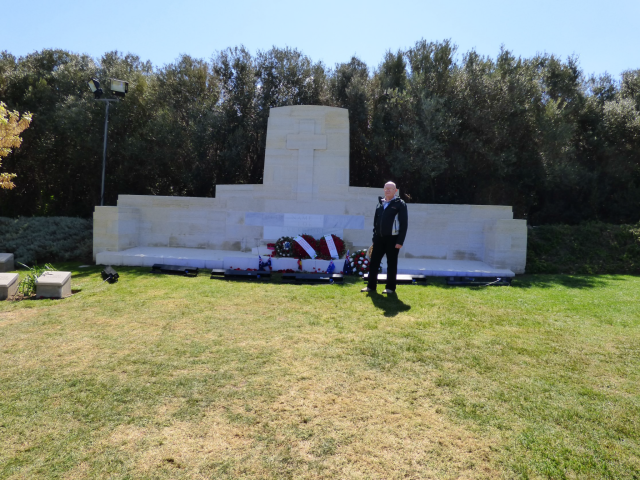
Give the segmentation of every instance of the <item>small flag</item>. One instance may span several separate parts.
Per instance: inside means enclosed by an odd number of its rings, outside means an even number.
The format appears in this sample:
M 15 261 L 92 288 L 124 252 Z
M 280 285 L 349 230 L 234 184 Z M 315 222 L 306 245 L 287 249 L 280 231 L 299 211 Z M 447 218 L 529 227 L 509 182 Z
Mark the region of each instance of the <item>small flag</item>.
M 350 275 L 353 273 L 351 265 L 351 261 L 349 255 L 349 251 L 347 251 L 343 268 L 344 275 Z
M 327 274 L 333 274 L 333 273 L 335 270 L 335 266 L 333 261 L 331 261 L 327 269 Z
M 267 262 L 263 262 L 262 259 L 262 258 L 259 254 L 259 271 L 266 271 L 266 267 L 268 267 L 271 272 L 272 268 L 271 257 Z
M 298 259 L 297 264 L 298 262 L 298 270 L 302 271 L 302 263 L 301 259 Z

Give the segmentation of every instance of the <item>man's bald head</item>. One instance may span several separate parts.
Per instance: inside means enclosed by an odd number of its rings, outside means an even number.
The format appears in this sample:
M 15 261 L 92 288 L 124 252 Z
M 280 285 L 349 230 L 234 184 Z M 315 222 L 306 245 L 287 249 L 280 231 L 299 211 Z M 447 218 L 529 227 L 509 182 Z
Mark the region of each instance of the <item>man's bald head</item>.
M 395 183 L 390 181 L 385 184 L 384 188 L 384 192 L 385 200 L 389 201 L 389 200 L 393 199 L 397 192 L 397 188 Z

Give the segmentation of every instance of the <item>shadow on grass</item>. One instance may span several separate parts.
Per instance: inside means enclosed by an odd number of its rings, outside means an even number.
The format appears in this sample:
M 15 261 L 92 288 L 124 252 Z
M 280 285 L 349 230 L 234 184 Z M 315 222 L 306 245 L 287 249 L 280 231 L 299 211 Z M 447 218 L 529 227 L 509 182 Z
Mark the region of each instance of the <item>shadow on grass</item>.
M 556 274 L 526 274 L 516 276 L 511 284 L 511 288 L 518 288 L 522 289 L 531 288 L 547 288 L 562 287 L 576 289 L 584 289 L 603 288 L 610 285 L 613 282 L 622 282 L 628 280 L 620 275 L 578 275 Z M 487 288 L 510 288 L 506 286 L 496 285 L 447 285 L 445 277 L 428 277 L 428 285 L 432 287 L 447 289 L 460 288 L 475 290 Z
M 512 284 L 512 288 L 545 288 L 562 287 L 574 289 L 584 289 L 603 288 L 609 285 L 613 281 L 619 282 L 626 281 L 624 277 L 617 275 L 610 275 L 604 276 L 592 275 L 523 275 L 515 278 Z
M 372 292 L 367 294 L 371 299 L 375 307 L 384 311 L 384 317 L 394 317 L 399 313 L 407 311 L 411 309 L 410 305 L 406 304 L 398 298 L 397 294 L 384 296 L 376 292 Z

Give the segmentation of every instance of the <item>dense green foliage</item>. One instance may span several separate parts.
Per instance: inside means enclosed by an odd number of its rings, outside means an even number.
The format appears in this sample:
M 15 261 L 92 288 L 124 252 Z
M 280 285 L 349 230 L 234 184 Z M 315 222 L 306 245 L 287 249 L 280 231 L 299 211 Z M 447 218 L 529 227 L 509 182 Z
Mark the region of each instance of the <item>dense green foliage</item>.
M 576 226 L 560 225 L 547 225 L 529 228 L 526 273 L 608 274 L 640 274 L 640 225 L 613 225 L 594 222 Z
M 31 266 L 39 263 L 76 260 L 85 261 L 92 259 L 92 220 L 64 217 L 20 217 L 15 219 L 0 217 L 0 252 L 14 253 L 15 261 Z
M 110 109 L 106 191 L 106 205 L 114 204 L 118 194 L 142 194 L 214 196 L 216 184 L 258 183 L 262 181 L 266 127 L 270 107 L 305 104 L 330 105 L 350 109 L 351 186 L 379 186 L 389 179 L 395 179 L 407 201 L 426 203 L 513 204 L 516 217 L 527 219 L 530 224 L 595 222 L 636 223 L 640 216 L 640 70 L 625 72 L 619 82 L 607 74 L 586 78 L 573 57 L 563 61 L 547 53 L 530 58 L 517 58 L 503 49 L 494 60 L 471 51 L 459 57 L 453 43 L 419 41 L 411 49 L 388 54 L 374 70 L 356 58 L 330 69 L 295 50 L 275 48 L 252 56 L 242 47 L 217 52 L 208 62 L 183 55 L 175 63 L 156 68 L 132 54 L 108 53 L 98 60 L 60 50 L 44 50 L 18 59 L 7 52 L 0 53 L 0 99 L 13 109 L 35 113 L 32 127 L 24 133 L 24 145 L 6 159 L 4 168 L 18 174 L 14 191 L 0 193 L 0 216 L 45 215 L 88 216 L 99 201 L 104 117 L 104 104 L 94 101 L 86 83 L 89 76 L 124 79 L 131 83 L 127 99 Z

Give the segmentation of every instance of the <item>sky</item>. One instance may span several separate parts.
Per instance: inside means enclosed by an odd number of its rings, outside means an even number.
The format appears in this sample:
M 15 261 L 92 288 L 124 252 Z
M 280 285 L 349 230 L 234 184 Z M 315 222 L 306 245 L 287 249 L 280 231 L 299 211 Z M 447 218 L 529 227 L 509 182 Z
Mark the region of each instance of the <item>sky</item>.
M 296 48 L 316 62 L 321 61 L 331 68 L 355 55 L 373 70 L 381 63 L 386 52 L 409 48 L 419 40 L 438 41 L 449 39 L 457 46 L 459 56 L 471 50 L 495 59 L 502 45 L 516 56 L 528 58 L 538 53 L 553 54 L 563 59 L 575 54 L 585 75 L 610 73 L 616 80 L 624 70 L 640 69 L 640 0 L 581 1 L 553 0 L 524 1 L 512 0 L 459 1 L 405 0 L 334 0 L 312 1 L 292 0 L 272 1 L 138 0 L 99 2 L 85 2 L 65 0 L 33 0 L 26 2 L 3 0 L 0 48 L 18 57 L 47 48 L 56 48 L 89 55 L 96 59 L 113 50 L 134 54 L 158 67 L 174 62 L 182 54 L 208 60 L 215 52 L 243 44 L 252 54 L 275 46 Z

